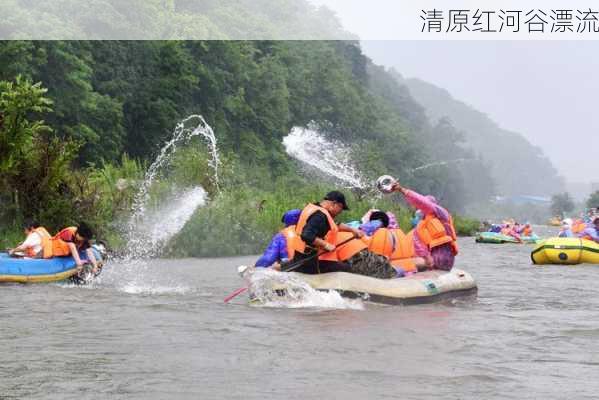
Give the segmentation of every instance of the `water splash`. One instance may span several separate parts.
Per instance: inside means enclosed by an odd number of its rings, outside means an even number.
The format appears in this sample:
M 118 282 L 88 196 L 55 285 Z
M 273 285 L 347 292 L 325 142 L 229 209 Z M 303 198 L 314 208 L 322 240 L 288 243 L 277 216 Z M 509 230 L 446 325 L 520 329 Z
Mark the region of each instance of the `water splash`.
M 219 188 L 218 168 L 220 163 L 217 146 L 217 141 L 213 130 L 200 115 L 192 115 L 179 122 L 174 130 L 172 138 L 163 146 L 158 156 L 148 169 L 133 203 L 133 211 L 128 223 L 126 235 L 127 241 L 127 251 L 124 256 L 124 262 L 139 258 L 145 258 L 157 256 L 165 243 L 179 231 L 197 208 L 205 204 L 207 195 L 203 188 L 198 187 L 176 194 L 162 203 L 167 204 L 154 212 L 147 209 L 150 197 L 150 188 L 165 168 L 171 161 L 179 145 L 187 143 L 191 138 L 199 136 L 206 140 L 210 157 L 208 164 L 214 170 L 211 180 L 218 192 Z
M 148 212 L 136 227 L 135 234 L 142 241 L 145 250 L 142 255 L 152 257 L 156 256 L 168 241 L 179 232 L 197 209 L 205 204 L 207 199 L 207 194 L 203 188 L 199 186 L 179 193 L 165 201 L 165 205 L 154 211 Z
M 443 166 L 455 163 L 466 162 L 471 161 L 475 161 L 474 159 L 470 159 L 463 158 L 459 159 L 430 163 L 416 168 L 411 169 L 412 172 L 414 172 L 430 168 L 432 167 Z
M 344 298 L 336 291 L 319 291 L 314 289 L 299 277 L 293 274 L 283 273 L 268 269 L 255 269 L 248 278 L 253 304 L 264 307 L 283 308 L 315 308 L 364 310 L 364 303 L 358 299 L 348 299 Z M 281 288 L 284 288 L 284 295 L 281 295 Z
M 289 155 L 315 168 L 324 173 L 348 184 L 353 188 L 364 189 L 368 186 L 361 175 L 352 164 L 350 160 L 351 150 L 341 143 L 324 138 L 318 131 L 316 124 L 309 124 L 307 128 L 298 127 L 294 127 L 289 134 L 283 140 L 286 151 Z
M 150 268 L 149 260 L 160 255 L 165 246 L 183 227 L 197 209 L 205 204 L 207 199 L 207 194 L 202 187 L 195 187 L 179 193 L 166 200 L 163 206 L 146 214 L 142 218 L 138 217 L 138 224 L 135 228 L 129 231 L 127 250 L 123 257 L 111 261 L 111 267 L 104 271 L 98 281 L 104 286 L 112 286 L 121 291 L 132 294 L 146 294 L 179 293 L 185 289 L 178 285 L 168 285 L 164 278 L 151 278 L 146 271 Z
M 131 219 L 131 223 L 135 224 L 138 218 L 145 214 L 147 205 L 149 198 L 149 189 L 164 168 L 172 159 L 179 145 L 187 142 L 192 138 L 196 136 L 201 136 L 207 141 L 211 158 L 209 161 L 209 165 L 213 170 L 212 182 L 219 191 L 219 186 L 218 169 L 220 162 L 217 147 L 217 140 L 211 127 L 207 124 L 202 116 L 198 115 L 191 115 L 176 125 L 171 139 L 162 148 L 159 154 L 155 160 L 147 170 L 143 181 L 133 203 L 133 211 Z M 192 126 L 196 123 L 195 127 Z
M 165 293 L 183 290 L 177 285 L 165 285 L 164 279 L 148 279 L 149 259 L 158 256 L 170 239 L 178 233 L 192 216 L 196 209 L 206 204 L 208 197 L 206 191 L 200 186 L 184 189 L 171 186 L 171 195 L 161 201 L 161 205 L 150 209 L 148 206 L 150 198 L 150 188 L 172 160 L 179 146 L 186 143 L 192 138 L 198 136 L 206 140 L 210 156 L 209 165 L 213 169 L 212 184 L 219 191 L 218 169 L 220 164 L 217 147 L 217 141 L 212 129 L 200 115 L 192 115 L 177 124 L 171 139 L 163 146 L 158 156 L 148 169 L 144 179 L 135 197 L 132 214 L 125 228 L 126 251 L 121 256 L 111 260 L 112 267 L 104 271 L 98 281 L 105 285 L 116 287 L 122 291 L 135 294 L 146 293 Z

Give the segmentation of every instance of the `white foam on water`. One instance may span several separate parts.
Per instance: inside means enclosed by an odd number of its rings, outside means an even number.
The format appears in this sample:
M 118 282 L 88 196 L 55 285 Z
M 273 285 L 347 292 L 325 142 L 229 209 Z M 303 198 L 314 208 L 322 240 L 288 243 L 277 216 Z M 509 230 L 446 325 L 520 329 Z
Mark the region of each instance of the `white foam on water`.
M 309 308 L 362 310 L 365 308 L 362 300 L 358 299 L 350 299 L 344 298 L 335 290 L 323 291 L 316 290 L 311 287 L 304 281 L 298 277 L 287 273 L 283 273 L 269 269 L 255 269 L 248 277 L 250 288 L 249 292 L 253 300 L 252 304 L 259 307 L 282 308 Z M 283 297 L 280 295 L 282 287 L 285 289 Z
M 312 124 L 306 128 L 300 127 L 294 127 L 289 134 L 283 138 L 283 144 L 288 154 L 298 160 L 317 169 L 325 174 L 344 182 L 354 188 L 365 189 L 367 186 L 364 182 L 363 178 L 356 168 L 351 164 L 351 152 L 348 147 L 337 141 L 326 139 L 318 130 L 316 126 Z

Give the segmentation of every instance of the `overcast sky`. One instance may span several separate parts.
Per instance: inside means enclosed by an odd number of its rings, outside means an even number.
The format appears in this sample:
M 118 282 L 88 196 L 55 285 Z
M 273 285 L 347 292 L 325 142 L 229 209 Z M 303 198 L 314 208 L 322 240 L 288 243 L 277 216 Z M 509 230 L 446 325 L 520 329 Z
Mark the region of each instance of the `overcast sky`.
M 599 181 L 599 111 L 599 41 L 373 41 L 365 41 L 361 43 L 366 54 L 378 64 L 393 66 L 405 77 L 417 77 L 446 89 L 456 98 L 487 114 L 503 128 L 521 133 L 534 144 L 542 148 L 558 169 L 569 181 L 578 182 Z M 359 34 L 360 26 L 371 22 L 363 16 L 364 8 L 346 2 L 342 8 L 337 0 L 311 0 L 315 3 L 324 4 L 336 11 L 346 28 Z

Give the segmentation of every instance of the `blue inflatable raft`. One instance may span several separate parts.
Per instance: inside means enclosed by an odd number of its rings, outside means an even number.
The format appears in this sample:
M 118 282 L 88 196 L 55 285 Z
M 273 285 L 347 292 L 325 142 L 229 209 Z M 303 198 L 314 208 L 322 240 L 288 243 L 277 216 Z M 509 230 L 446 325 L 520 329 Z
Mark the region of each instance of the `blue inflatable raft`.
M 31 283 L 52 282 L 66 280 L 72 278 L 76 278 L 77 273 L 76 264 L 72 257 L 57 257 L 49 259 L 14 258 L 5 253 L 0 253 L 0 282 Z M 102 259 L 99 251 L 92 247 L 95 256 L 99 263 Z M 82 261 L 86 259 L 85 255 L 81 254 Z

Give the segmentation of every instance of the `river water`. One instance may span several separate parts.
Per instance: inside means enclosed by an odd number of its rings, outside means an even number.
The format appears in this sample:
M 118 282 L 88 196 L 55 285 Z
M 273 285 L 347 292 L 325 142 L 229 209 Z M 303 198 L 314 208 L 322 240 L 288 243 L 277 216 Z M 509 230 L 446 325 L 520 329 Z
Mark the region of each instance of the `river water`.
M 0 400 L 11 399 L 362 399 L 386 398 L 417 399 L 596 399 L 599 392 L 599 300 L 596 284 L 599 268 L 590 266 L 531 266 L 529 245 L 476 245 L 473 238 L 462 238 L 458 266 L 471 272 L 479 284 L 478 298 L 449 303 L 415 306 L 382 306 L 329 298 L 321 304 L 335 307 L 282 308 L 249 306 L 245 294 L 226 305 L 222 299 L 241 285 L 235 266 L 251 262 L 254 258 L 162 260 L 137 268 L 111 264 L 93 287 L 75 287 L 63 284 L 0 286 Z

